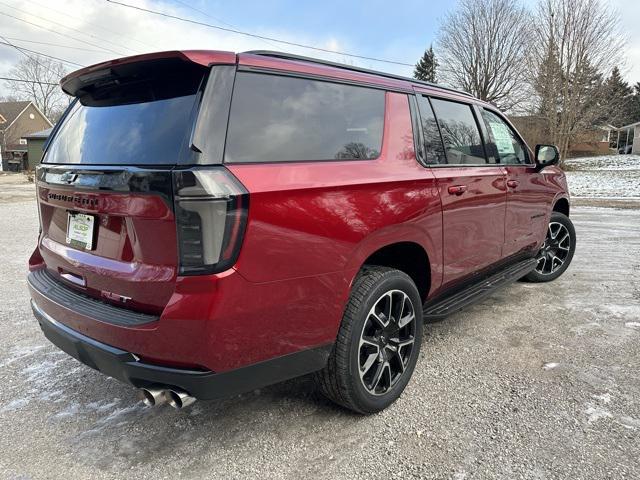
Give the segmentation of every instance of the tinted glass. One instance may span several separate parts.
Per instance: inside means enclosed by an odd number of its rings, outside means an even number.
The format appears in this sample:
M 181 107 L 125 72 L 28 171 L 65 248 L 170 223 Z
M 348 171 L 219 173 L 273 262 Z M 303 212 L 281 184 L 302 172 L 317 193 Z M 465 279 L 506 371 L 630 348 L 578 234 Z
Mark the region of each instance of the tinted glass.
M 418 100 L 422 126 L 424 145 L 427 163 L 446 163 L 445 153 L 437 123 L 429 100 L 423 96 L 418 96 Z
M 470 106 L 465 104 L 437 99 L 431 99 L 435 111 L 445 147 L 447 163 L 452 164 L 487 164 L 481 137 L 476 121 Z
M 524 164 L 528 163 L 528 157 L 524 145 L 516 135 L 514 131 L 497 115 L 487 110 L 483 110 L 482 115 L 486 124 L 491 143 L 488 147 L 492 149 L 495 156 L 499 157 L 499 163 L 504 164 Z
M 231 107 L 225 153 L 225 162 L 270 162 L 345 159 L 369 159 L 378 157 L 381 148 L 384 114 L 384 91 L 305 79 L 239 72 L 236 77 Z
M 44 159 L 44 163 L 117 165 L 174 164 L 179 163 L 180 152 L 185 149 L 192 125 L 191 116 L 195 101 L 195 94 L 147 102 L 105 106 L 85 106 L 78 101 L 69 112 L 59 130 L 51 142 Z

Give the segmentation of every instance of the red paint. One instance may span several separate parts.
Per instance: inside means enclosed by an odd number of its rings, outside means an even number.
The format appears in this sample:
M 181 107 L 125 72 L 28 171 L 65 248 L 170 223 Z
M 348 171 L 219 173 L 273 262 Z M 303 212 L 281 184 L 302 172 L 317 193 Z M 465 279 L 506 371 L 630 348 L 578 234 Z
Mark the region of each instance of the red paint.
M 39 245 L 29 261 L 31 269 L 46 267 L 53 272 L 69 272 L 87 280 L 86 294 L 106 298 L 104 291 L 132 298 L 126 307 L 161 315 L 158 321 L 139 328 L 127 328 L 99 322 L 75 313 L 72 305 L 56 305 L 35 291 L 31 295 L 44 311 L 64 324 L 103 343 L 113 345 L 160 364 L 197 366 L 220 372 L 334 341 L 354 277 L 368 257 L 379 249 L 396 242 L 412 242 L 423 248 L 429 257 L 431 285 L 424 296 L 430 298 L 473 273 L 522 250 L 535 249 L 542 242 L 551 207 L 558 198 L 568 196 L 563 174 L 555 167 L 539 172 L 534 167 L 510 166 L 425 168 L 416 161 L 407 93 L 387 92 L 383 143 L 380 156 L 373 160 L 231 165 L 227 166 L 249 192 L 249 216 L 239 257 L 234 267 L 216 275 L 177 277 L 176 225 L 171 207 L 158 195 L 76 191 L 40 184 L 38 190 L 43 229 Z M 414 88 L 440 96 L 485 105 L 468 97 L 399 80 L 303 62 L 240 54 L 237 58 L 241 65 L 278 69 L 372 84 L 408 92 Z M 71 195 L 72 209 L 96 214 L 99 220 L 96 251 L 86 252 L 65 245 L 66 214 L 70 202 L 55 195 Z M 75 72 L 61 82 L 111 66 L 157 58 L 177 57 L 204 65 L 236 62 L 235 53 L 191 51 L 145 55 L 107 62 Z
M 150 313 L 160 313 L 170 298 L 174 289 L 177 267 L 176 231 L 173 213 L 160 196 L 73 192 L 63 187 L 51 187 L 41 184 L 37 187 L 43 232 L 39 247 L 40 254 L 49 270 L 56 273 L 64 271 L 83 278 L 88 286 L 84 292 L 97 298 L 104 298 L 103 291 L 131 298 L 126 306 Z M 96 215 L 95 250 L 88 252 L 71 247 L 66 244 L 67 213 L 69 209 Z M 73 198 L 71 202 L 63 199 Z
M 505 210 L 506 200 L 504 171 L 499 167 L 460 167 L 433 168 L 442 201 L 443 219 L 443 260 L 444 268 L 443 287 L 448 286 L 454 281 L 501 260 L 505 226 Z M 465 186 L 466 190 L 460 194 L 452 194 L 447 190 L 452 186 Z

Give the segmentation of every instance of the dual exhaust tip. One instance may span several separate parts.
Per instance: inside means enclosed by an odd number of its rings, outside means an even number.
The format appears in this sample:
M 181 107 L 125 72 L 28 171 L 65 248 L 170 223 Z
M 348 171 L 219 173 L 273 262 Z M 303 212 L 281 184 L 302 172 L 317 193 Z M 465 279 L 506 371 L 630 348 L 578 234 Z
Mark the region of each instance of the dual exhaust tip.
M 181 409 L 193 404 L 196 400 L 196 398 L 183 391 L 171 389 L 149 388 L 141 388 L 139 391 L 139 396 L 145 405 L 150 406 L 158 406 L 167 403 L 172 407 L 176 409 Z

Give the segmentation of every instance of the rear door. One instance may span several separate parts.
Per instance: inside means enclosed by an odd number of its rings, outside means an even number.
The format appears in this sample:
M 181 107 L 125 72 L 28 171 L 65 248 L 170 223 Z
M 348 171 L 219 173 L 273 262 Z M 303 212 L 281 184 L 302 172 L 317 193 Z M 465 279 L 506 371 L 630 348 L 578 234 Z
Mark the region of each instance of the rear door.
M 550 202 L 555 192 L 550 193 L 543 174 L 538 171 L 525 144 L 512 127 L 501 116 L 498 112 L 486 109 L 479 109 L 485 123 L 488 136 L 487 146 L 489 153 L 494 155 L 506 172 L 507 198 L 505 222 L 505 239 L 503 256 L 509 256 L 536 250 L 539 240 L 544 237 L 547 221 L 546 214 L 549 210 Z
M 114 67 L 84 80 L 79 77 L 75 102 L 68 110 L 53 135 L 37 173 L 37 190 L 41 227 L 39 249 L 49 274 L 69 287 L 101 300 L 148 313 L 160 313 L 173 293 L 178 269 L 178 249 L 173 194 L 172 169 L 181 164 L 190 163 L 192 153 L 189 143 L 201 85 L 210 69 L 180 59 L 170 58 Z
M 427 152 L 438 142 L 436 135 L 440 135 L 444 153 L 433 155 L 432 169 L 437 179 L 443 210 L 443 287 L 485 268 L 501 259 L 504 239 L 506 195 L 505 174 L 492 156 L 488 158 L 484 148 L 482 136 L 473 107 L 466 103 L 438 98 L 428 98 L 420 94 L 418 99 Z

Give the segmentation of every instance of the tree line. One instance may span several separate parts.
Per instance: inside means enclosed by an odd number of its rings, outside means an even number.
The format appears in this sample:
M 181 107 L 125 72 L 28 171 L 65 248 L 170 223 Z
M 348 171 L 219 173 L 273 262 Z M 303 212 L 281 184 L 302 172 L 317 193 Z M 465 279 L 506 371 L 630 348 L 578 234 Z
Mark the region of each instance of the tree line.
M 434 49 L 431 45 L 415 66 L 414 78 L 434 82 L 438 81 L 464 90 L 511 113 L 534 115 L 544 118 L 548 139 L 560 147 L 562 158 L 566 157 L 571 140 L 580 132 L 608 123 L 618 127 L 640 120 L 640 82 L 631 87 L 623 78 L 618 65 L 625 47 L 617 13 L 599 0 L 540 0 L 531 10 L 519 0 L 460 0 L 455 9 L 442 19 Z

